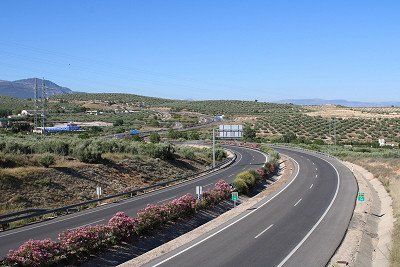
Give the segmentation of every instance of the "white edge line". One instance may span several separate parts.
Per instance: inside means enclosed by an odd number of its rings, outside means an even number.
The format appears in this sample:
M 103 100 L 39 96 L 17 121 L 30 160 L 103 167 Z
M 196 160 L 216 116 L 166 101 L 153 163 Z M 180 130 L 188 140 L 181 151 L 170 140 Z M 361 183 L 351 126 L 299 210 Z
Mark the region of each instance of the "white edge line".
M 271 224 L 270 226 L 261 232 L 256 236 L 254 238 L 256 239 L 264 233 L 271 228 L 274 224 Z
M 338 183 L 337 184 L 336 190 L 334 196 L 329 205 L 323 214 L 317 222 L 310 230 L 302 240 L 297 245 L 281 262 L 277 267 L 282 267 L 290 258 L 302 245 L 309 237 L 314 231 L 318 226 L 327 214 L 332 206 L 337 196 L 339 190 L 340 182 L 340 176 L 338 171 L 334 165 L 328 161 L 318 156 L 311 154 L 311 155 L 319 158 L 328 163 L 335 169 L 337 176 Z
M 213 237 L 223 231 L 242 220 L 258 210 L 267 204 L 280 194 L 289 186 L 294 182 L 297 177 L 299 173 L 300 167 L 297 161 L 290 157 L 286 155 L 288 157 L 292 159 L 297 165 L 297 171 L 295 176 L 288 184 L 272 197 L 269 200 L 262 204 L 257 208 L 248 213 L 242 217 L 234 221 L 216 232 L 208 236 L 192 245 L 181 251 L 154 265 L 151 265 L 154 267 L 159 266 L 164 263 L 187 251 L 200 244 Z
M 38 228 L 68 220 L 94 213 L 104 210 L 123 205 L 151 196 L 152 196 L 173 190 L 174 189 L 182 187 L 186 185 L 195 183 L 210 177 L 208 176 L 217 174 L 224 169 L 221 169 L 207 175 L 205 175 L 196 179 L 189 180 L 180 184 L 158 191 L 153 192 L 136 197 L 120 202 L 116 202 L 94 210 L 89 209 L 81 214 L 77 214 L 74 216 L 64 218 L 54 221 L 49 222 L 27 228 L 20 229 L 19 231 L 9 232 L 11 233 L 0 234 L 0 238 L 27 231 Z M 240 152 L 236 152 L 241 157 L 228 167 L 232 167 L 236 165 L 241 161 L 243 157 Z M 249 149 L 251 148 L 246 148 Z

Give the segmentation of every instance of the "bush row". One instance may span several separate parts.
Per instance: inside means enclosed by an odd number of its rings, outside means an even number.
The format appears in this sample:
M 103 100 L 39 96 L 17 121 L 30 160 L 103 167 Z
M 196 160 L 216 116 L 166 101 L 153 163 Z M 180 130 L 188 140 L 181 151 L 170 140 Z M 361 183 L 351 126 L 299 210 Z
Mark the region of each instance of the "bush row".
M 184 218 L 191 216 L 197 211 L 217 204 L 229 198 L 231 191 L 230 185 L 221 180 L 216 183 L 214 188 L 203 193 L 203 198 L 197 201 L 192 195 L 188 194 L 164 204 L 160 205 L 155 204 L 151 204 L 138 212 L 135 218 L 129 217 L 124 212 L 119 212 L 110 219 L 106 225 L 87 226 L 76 229 L 66 231 L 60 234 L 57 241 L 53 241 L 49 239 L 41 240 L 30 240 L 21 245 L 18 249 L 9 252 L 2 264 L 14 266 L 44 266 L 53 265 L 61 263 L 67 264 L 81 261 L 87 257 L 95 254 L 105 248 L 125 242 L 130 242 L 142 234 L 147 233 L 169 222 Z

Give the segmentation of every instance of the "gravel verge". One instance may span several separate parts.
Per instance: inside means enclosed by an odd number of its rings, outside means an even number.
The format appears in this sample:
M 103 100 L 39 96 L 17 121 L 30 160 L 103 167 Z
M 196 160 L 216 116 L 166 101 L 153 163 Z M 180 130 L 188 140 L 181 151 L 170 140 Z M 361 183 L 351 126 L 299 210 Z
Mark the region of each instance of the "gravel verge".
M 391 198 L 379 180 L 375 178 L 372 174 L 362 167 L 348 162 L 341 162 L 354 172 L 359 188 L 359 192 L 365 193 L 365 202 L 357 201 L 355 209 L 347 232 L 340 246 L 335 254 L 330 261 L 329 266 L 390 266 L 390 247 L 394 221 L 393 217 L 392 202 Z

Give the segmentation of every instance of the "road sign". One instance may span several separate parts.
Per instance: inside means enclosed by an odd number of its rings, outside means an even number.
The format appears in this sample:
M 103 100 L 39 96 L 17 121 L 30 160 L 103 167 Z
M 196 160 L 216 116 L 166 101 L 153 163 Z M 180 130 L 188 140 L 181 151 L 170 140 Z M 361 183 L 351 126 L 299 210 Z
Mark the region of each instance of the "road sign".
M 239 139 L 243 137 L 243 125 L 219 125 L 219 138 L 222 139 Z
M 198 199 L 200 199 L 203 191 L 202 186 L 196 186 L 196 192 Z
M 234 207 L 236 207 L 236 202 L 238 201 L 239 195 L 238 197 L 238 192 L 232 192 L 232 194 L 231 198 L 234 203 Z
M 357 198 L 359 202 L 364 202 L 365 201 L 365 197 L 363 192 L 359 192 Z
M 238 192 L 232 192 L 232 198 L 231 196 L 232 201 L 235 201 L 235 203 L 238 199 Z

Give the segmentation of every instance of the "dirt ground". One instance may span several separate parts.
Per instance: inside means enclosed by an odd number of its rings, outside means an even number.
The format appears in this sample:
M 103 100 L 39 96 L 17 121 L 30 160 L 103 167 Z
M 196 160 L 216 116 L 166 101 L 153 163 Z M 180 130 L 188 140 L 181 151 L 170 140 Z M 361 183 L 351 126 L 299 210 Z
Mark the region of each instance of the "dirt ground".
M 353 110 L 349 108 L 336 106 L 332 105 L 324 105 L 320 106 L 307 106 L 306 109 L 310 111 L 306 115 L 315 116 L 329 117 L 350 118 L 400 118 L 400 114 L 387 114 L 372 112 L 362 112 L 358 110 Z
M 351 158 L 346 159 L 346 160 L 363 167 L 373 174 L 383 185 L 388 192 L 391 197 L 393 201 L 393 213 L 395 221 L 392 236 L 392 245 L 390 255 L 391 266 L 400 266 L 400 220 L 399 222 L 400 214 L 400 158 L 361 158 L 357 159 Z
M 97 186 L 101 186 L 104 195 L 125 191 L 152 184 L 159 181 L 189 175 L 198 172 L 206 167 L 203 162 L 192 161 L 179 159 L 172 161 L 167 161 L 144 157 L 127 157 L 115 158 L 115 155 L 113 159 L 105 157 L 106 159 L 100 164 L 88 164 L 73 160 L 65 160 L 50 168 L 36 167 L 32 167 L 5 169 L 1 169 L 0 178 L 0 200 L 1 206 L 0 213 L 4 213 L 29 208 L 48 208 L 71 204 L 82 201 L 93 199 L 95 196 Z

